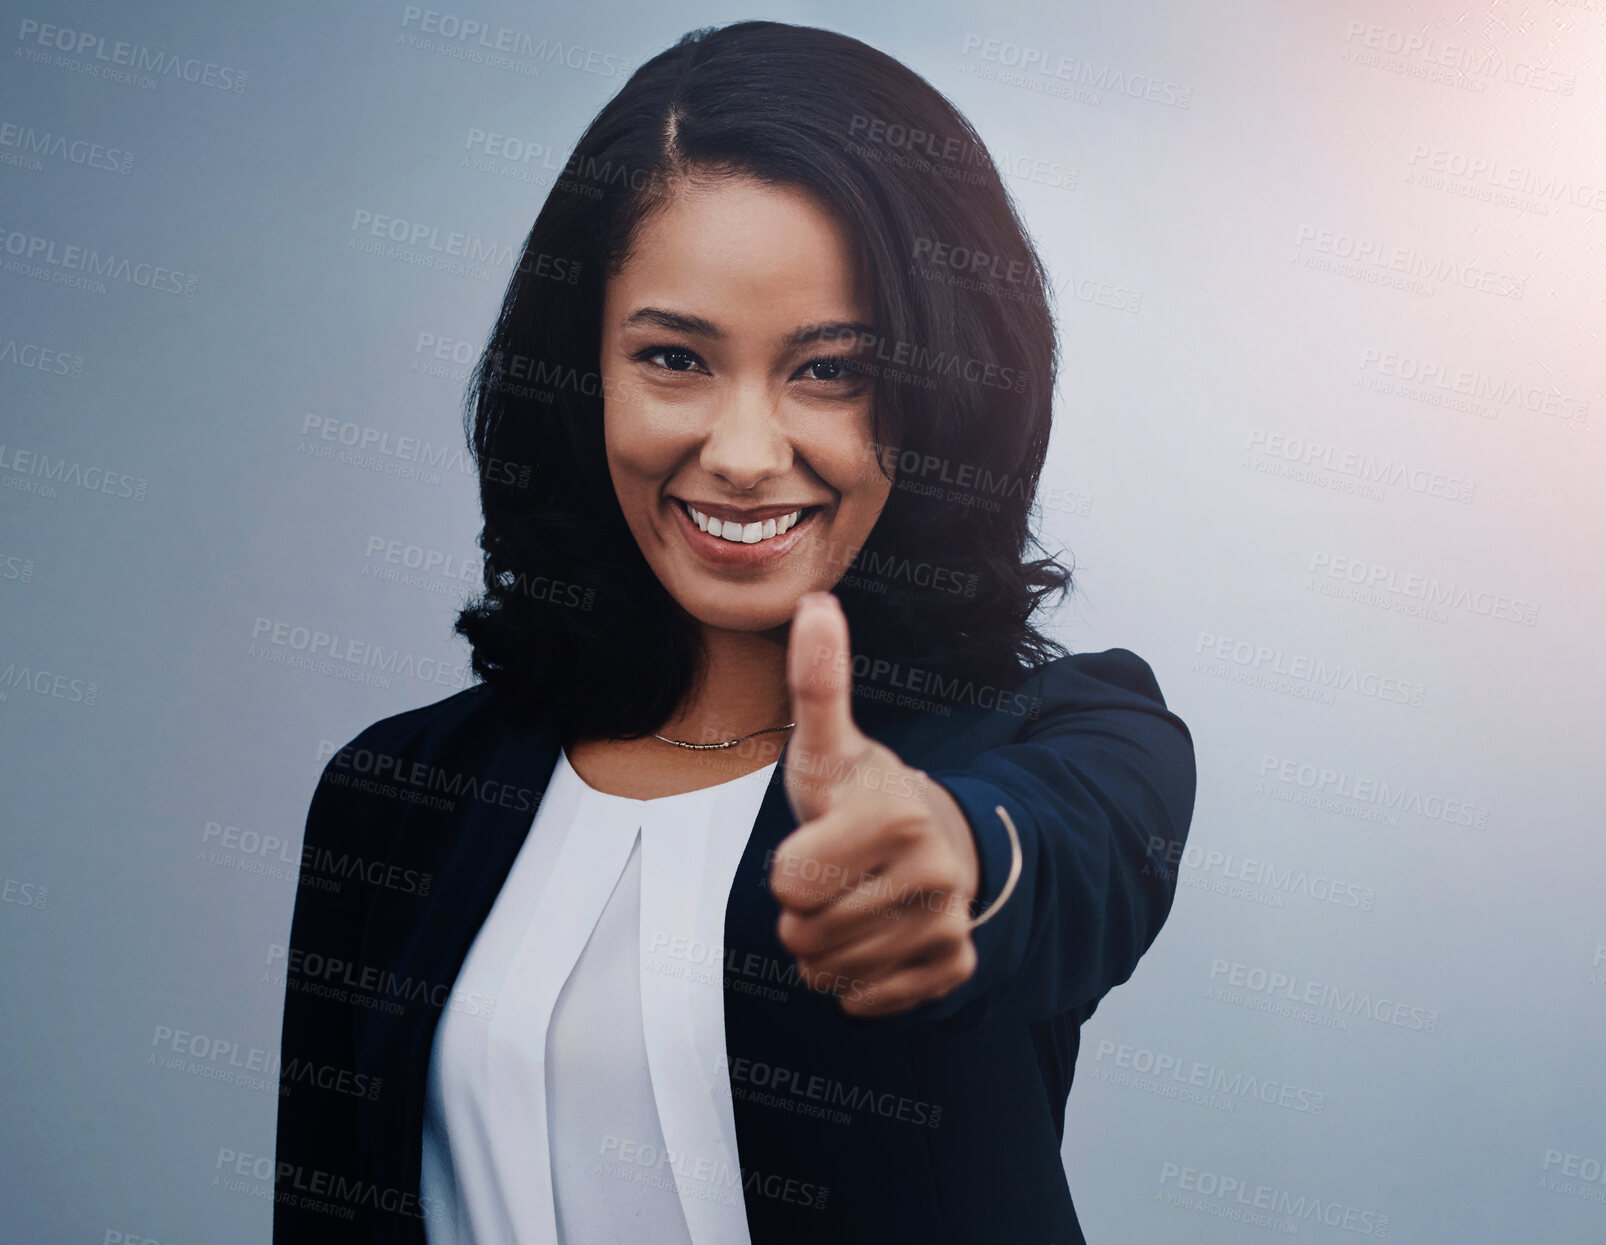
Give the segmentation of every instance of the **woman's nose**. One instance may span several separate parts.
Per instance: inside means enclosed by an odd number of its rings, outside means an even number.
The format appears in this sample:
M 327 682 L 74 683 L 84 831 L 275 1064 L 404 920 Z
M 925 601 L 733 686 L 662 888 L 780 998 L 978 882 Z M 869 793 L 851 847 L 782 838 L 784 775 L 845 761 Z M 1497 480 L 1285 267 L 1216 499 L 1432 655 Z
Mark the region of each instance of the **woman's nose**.
M 782 474 L 791 466 L 791 444 L 784 431 L 776 397 L 760 386 L 739 386 L 727 392 L 717 406 L 700 454 L 700 464 L 706 471 L 724 478 L 737 491 L 750 491 L 766 478 Z

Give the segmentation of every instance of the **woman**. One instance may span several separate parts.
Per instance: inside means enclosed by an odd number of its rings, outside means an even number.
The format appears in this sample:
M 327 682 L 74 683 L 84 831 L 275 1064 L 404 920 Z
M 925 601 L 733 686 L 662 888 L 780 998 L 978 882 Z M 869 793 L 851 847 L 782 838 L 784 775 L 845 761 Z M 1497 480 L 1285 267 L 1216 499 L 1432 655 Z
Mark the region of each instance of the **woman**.
M 1128 978 L 1167 916 L 1194 795 L 1193 743 L 1142 660 L 1125 649 L 1068 656 L 1033 629 L 1030 615 L 1070 578 L 1052 559 L 1025 560 L 1031 504 L 1048 443 L 1056 350 L 1043 270 L 974 131 L 926 81 L 859 41 L 814 28 L 749 21 L 692 34 L 641 67 L 589 127 L 537 218 L 472 386 L 471 437 L 481 471 L 486 592 L 459 617 L 482 685 L 370 726 L 330 760 L 309 812 L 304 860 L 362 860 L 338 889 L 304 872 L 287 957 L 284 1067 L 333 1069 L 365 1094 L 307 1088 L 287 1073 L 279 1120 L 275 1240 L 662 1242 L 1082 1241 L 1059 1151 L 1080 1026 L 1108 990 Z

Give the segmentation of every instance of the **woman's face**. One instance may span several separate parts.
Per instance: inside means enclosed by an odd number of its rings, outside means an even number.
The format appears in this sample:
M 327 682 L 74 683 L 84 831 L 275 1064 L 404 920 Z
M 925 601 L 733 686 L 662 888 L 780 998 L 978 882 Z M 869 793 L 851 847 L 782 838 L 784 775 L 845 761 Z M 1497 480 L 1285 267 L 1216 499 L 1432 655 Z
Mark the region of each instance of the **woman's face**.
M 858 335 L 871 335 L 871 308 L 853 265 L 848 233 L 815 199 L 798 189 L 765 186 L 746 177 L 688 182 L 640 227 L 631 260 L 605 287 L 601 343 L 606 449 L 613 486 L 634 538 L 660 581 L 686 611 L 709 628 L 764 631 L 788 624 L 801 594 L 834 586 L 872 530 L 890 492 L 871 437 L 871 380 L 842 362 L 869 356 Z

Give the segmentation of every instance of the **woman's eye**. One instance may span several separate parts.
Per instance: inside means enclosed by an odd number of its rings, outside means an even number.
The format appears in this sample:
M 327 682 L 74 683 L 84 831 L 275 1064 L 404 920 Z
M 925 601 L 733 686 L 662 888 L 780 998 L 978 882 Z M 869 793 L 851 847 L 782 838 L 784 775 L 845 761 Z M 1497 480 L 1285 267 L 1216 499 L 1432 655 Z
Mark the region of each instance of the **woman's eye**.
M 824 383 L 861 381 L 865 375 L 862 369 L 851 359 L 841 356 L 822 356 L 806 362 L 794 378 Z M 682 347 L 654 346 L 637 351 L 633 357 L 660 370 L 677 373 L 689 373 L 704 368 L 701 359 L 692 351 Z
M 835 356 L 814 359 L 804 365 L 804 371 L 809 373 L 808 378 L 819 381 L 831 381 L 845 379 L 856 379 L 861 375 L 849 359 Z
M 665 370 L 676 371 L 689 371 L 697 364 L 697 357 L 688 350 L 673 347 L 655 349 L 644 356 L 650 359 L 663 358 Z

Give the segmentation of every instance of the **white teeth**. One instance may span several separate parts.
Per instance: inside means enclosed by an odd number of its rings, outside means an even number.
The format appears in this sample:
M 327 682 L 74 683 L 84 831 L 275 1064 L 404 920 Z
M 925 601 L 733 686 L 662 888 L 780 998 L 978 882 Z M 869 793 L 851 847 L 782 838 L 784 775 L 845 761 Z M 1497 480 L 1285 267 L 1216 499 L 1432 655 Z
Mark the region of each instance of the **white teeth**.
M 779 518 L 742 524 L 731 520 L 722 520 L 708 516 L 685 503 L 681 503 L 700 529 L 722 539 L 737 543 L 757 543 L 785 533 L 800 521 L 803 511 L 797 510 Z

